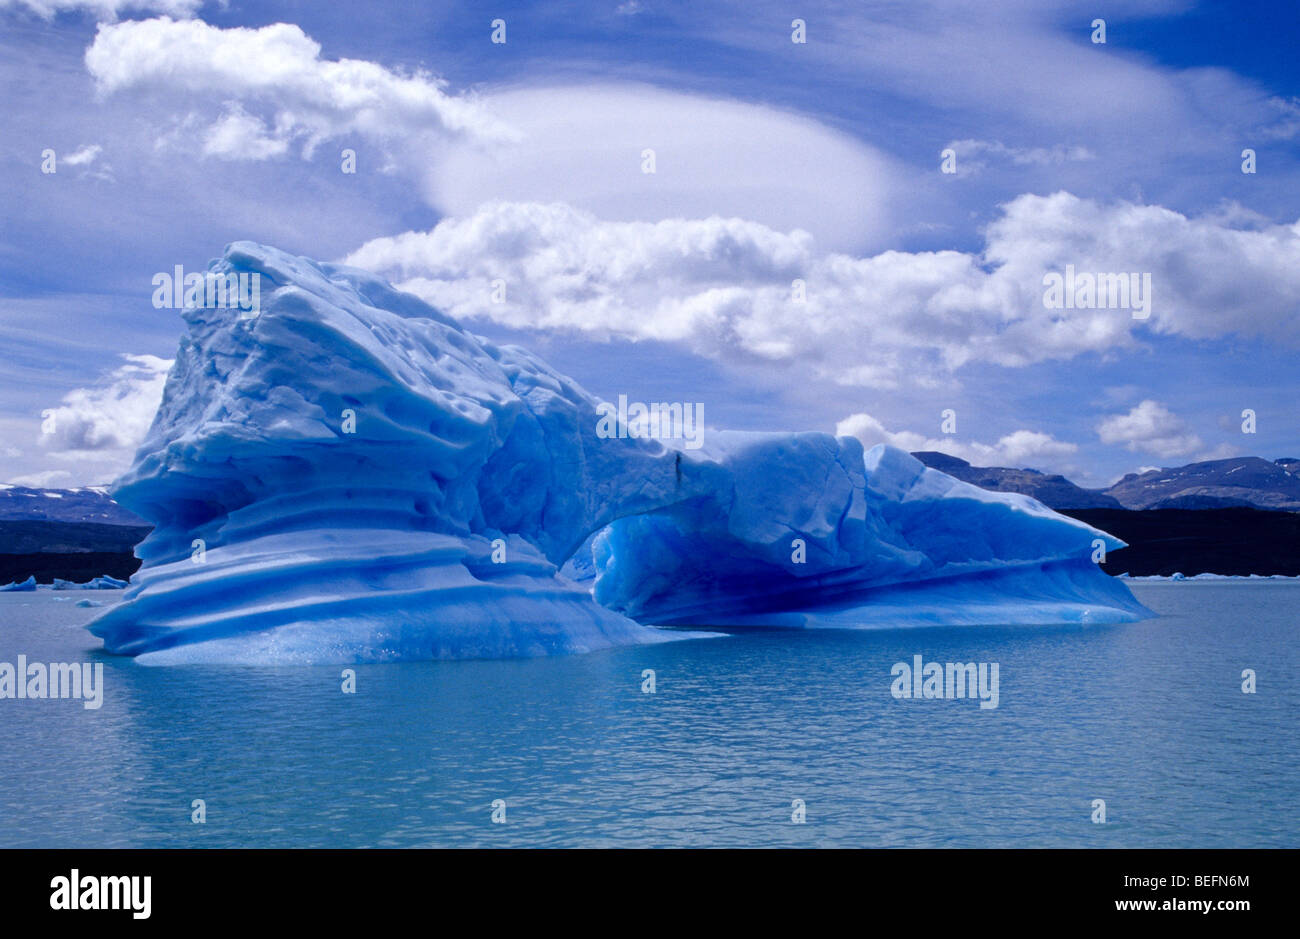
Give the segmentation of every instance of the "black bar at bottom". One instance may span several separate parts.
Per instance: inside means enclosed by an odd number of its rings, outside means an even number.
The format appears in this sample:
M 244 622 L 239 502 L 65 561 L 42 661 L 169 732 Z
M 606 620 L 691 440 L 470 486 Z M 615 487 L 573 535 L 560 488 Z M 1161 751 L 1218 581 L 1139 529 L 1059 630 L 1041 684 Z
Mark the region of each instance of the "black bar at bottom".
M 739 921 L 815 909 L 820 917 L 841 912 L 863 925 L 904 915 L 921 928 L 947 922 L 969 925 L 1107 918 L 1182 923 L 1193 917 L 1228 928 L 1253 912 L 1285 913 L 1295 898 L 1281 899 L 1296 870 L 1297 851 L 1161 850 L 1097 851 L 1065 850 L 662 851 L 326 850 L 120 850 L 54 851 L 0 850 L 0 903 L 7 925 L 32 919 L 81 927 L 100 922 L 131 926 L 196 924 L 370 926 L 389 917 L 432 915 L 452 929 L 449 913 L 470 927 L 522 916 L 538 925 L 557 919 L 604 917 L 611 929 L 666 928 L 670 922 Z

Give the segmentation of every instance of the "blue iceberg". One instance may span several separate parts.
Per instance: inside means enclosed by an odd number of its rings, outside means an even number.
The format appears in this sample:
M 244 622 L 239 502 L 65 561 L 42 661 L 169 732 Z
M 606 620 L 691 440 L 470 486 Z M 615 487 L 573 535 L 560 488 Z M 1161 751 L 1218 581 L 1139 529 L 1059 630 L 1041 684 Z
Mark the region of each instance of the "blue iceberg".
M 0 592 L 29 592 L 39 590 L 80 590 L 125 589 L 128 585 L 128 581 L 121 580 L 108 575 L 102 575 L 84 583 L 79 583 L 53 577 L 52 583 L 48 585 L 38 584 L 34 575 L 30 575 L 26 580 L 0 586 Z
M 1124 543 L 1020 495 L 985 492 L 925 466 L 904 452 L 819 433 L 767 434 L 709 432 L 697 449 L 676 440 L 598 432 L 609 412 L 580 386 L 521 348 L 489 343 L 433 308 L 369 273 L 239 241 L 209 268 L 213 276 L 257 274 L 261 309 L 190 306 L 182 314 L 188 326 L 150 432 L 113 497 L 153 525 L 123 601 L 90 624 L 107 649 L 151 663 L 337 663 L 558 654 L 701 635 L 681 629 L 745 625 L 865 626 L 978 623 L 1117 622 L 1151 615 L 1090 559 L 1099 545 L 1113 551 Z
M 1091 623 L 1130 621 L 1150 615 L 1122 584 L 1097 569 L 1093 555 L 1125 546 L 1116 538 L 1054 512 L 1026 495 L 985 491 L 926 466 L 906 452 L 881 445 L 863 455 L 857 440 L 814 434 L 775 437 L 719 434 L 731 480 L 714 494 L 611 523 L 595 537 L 595 600 L 636 619 L 663 625 L 869 627 L 936 625 Z
M 58 578 L 54 578 L 50 589 L 57 590 L 92 590 L 123 589 L 128 586 L 128 582 L 113 577 L 109 575 L 102 575 L 84 583 L 79 583 Z

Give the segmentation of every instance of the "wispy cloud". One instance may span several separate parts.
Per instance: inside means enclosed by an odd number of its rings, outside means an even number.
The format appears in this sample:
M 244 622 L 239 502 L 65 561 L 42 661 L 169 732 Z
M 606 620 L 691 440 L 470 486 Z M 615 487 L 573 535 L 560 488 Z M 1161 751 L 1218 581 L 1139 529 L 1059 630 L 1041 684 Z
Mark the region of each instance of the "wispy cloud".
M 20 475 L 12 477 L 9 481 L 8 485 L 39 489 L 44 488 L 67 488 L 74 480 L 74 475 L 68 470 L 49 470 L 40 472 Z
M 1016 166 L 1058 166 L 1065 163 L 1095 160 L 1097 156 L 1085 146 L 1058 144 L 1049 147 L 1018 147 L 1008 146 L 999 141 L 964 139 L 949 142 L 944 149 L 951 149 L 956 156 L 955 176 L 972 175 L 988 170 L 991 164 L 1000 163 Z
M 103 149 L 98 145 L 87 145 L 62 158 L 62 162 L 68 165 L 77 166 L 90 164 L 98 157 Z
M 125 13 L 159 13 L 181 18 L 193 16 L 203 6 L 204 0 L 0 0 L 0 10 L 7 8 L 25 11 L 46 20 L 51 20 L 61 13 L 86 13 L 104 21 L 113 21 Z

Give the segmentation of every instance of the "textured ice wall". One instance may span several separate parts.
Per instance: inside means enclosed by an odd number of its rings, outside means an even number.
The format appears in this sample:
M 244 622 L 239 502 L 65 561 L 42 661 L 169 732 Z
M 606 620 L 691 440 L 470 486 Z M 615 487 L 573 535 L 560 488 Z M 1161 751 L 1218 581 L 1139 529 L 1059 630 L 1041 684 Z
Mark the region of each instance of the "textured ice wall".
M 762 625 L 849 627 L 995 623 L 1020 624 L 1125 622 L 1149 615 L 1125 587 L 1099 570 L 1092 560 L 1098 539 L 1108 552 L 1124 543 L 1020 494 L 988 492 L 928 468 L 908 453 L 881 445 L 864 455 L 855 439 L 809 434 L 774 439 L 749 435 L 714 434 L 723 464 L 733 474 L 727 489 L 609 525 L 595 538 L 595 599 L 641 621 L 661 624 Z

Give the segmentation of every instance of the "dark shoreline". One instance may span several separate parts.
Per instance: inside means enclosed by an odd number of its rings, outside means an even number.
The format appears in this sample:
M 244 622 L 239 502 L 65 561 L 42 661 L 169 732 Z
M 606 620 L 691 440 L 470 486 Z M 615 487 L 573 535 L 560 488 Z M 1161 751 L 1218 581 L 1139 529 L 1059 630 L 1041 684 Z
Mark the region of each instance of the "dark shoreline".
M 1217 509 L 1066 509 L 1059 512 L 1108 532 L 1129 543 L 1129 547 L 1110 553 L 1102 568 L 1109 573 L 1139 576 L 1210 573 L 1228 575 L 1300 575 L 1300 513 L 1238 507 Z M 141 566 L 132 549 L 151 530 L 147 527 L 86 523 L 23 520 L 0 522 L 0 585 L 23 581 L 29 576 L 46 585 L 56 578 L 83 583 L 103 574 L 126 580 Z
M 1138 576 L 1209 573 L 1227 575 L 1300 575 L 1300 513 L 1236 507 L 1217 509 L 1152 509 L 1148 510 L 1100 509 L 1059 510 L 1064 514 L 1101 529 L 1127 542 L 1130 547 L 1109 553 L 1103 567 L 1108 573 Z
M 51 584 L 55 578 L 84 583 L 104 574 L 125 581 L 140 567 L 140 561 L 134 556 L 133 549 L 150 531 L 149 527 L 39 520 L 0 521 L 0 585 L 22 581 L 33 575 L 38 583 Z

